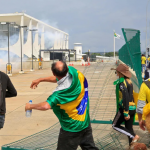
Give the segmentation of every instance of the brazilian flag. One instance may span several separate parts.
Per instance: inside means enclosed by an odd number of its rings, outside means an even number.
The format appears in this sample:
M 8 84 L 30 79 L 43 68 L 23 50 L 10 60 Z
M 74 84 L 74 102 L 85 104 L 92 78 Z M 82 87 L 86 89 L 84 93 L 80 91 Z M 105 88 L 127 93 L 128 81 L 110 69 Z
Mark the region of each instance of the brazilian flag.
M 68 72 L 72 78 L 72 82 L 70 87 L 59 91 L 55 91 L 52 95 L 51 94 L 47 100 L 53 110 L 53 111 L 58 118 L 60 122 L 61 126 L 63 130 L 73 132 L 77 132 L 81 131 L 89 126 L 90 122 L 89 111 L 89 106 L 88 87 L 88 83 L 86 79 L 82 73 L 74 68 L 70 66 L 68 67 L 69 71 Z

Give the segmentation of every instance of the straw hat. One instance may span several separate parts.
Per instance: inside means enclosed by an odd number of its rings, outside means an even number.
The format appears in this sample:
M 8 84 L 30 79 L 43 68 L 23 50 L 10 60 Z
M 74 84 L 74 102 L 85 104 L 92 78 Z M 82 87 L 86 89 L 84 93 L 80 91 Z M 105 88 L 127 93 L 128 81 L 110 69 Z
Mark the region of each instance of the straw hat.
M 127 65 L 123 64 L 119 64 L 119 65 L 116 69 L 112 68 L 111 70 L 117 70 L 115 71 L 119 72 L 125 76 L 129 78 L 131 78 L 132 74 L 130 73 L 129 68 Z

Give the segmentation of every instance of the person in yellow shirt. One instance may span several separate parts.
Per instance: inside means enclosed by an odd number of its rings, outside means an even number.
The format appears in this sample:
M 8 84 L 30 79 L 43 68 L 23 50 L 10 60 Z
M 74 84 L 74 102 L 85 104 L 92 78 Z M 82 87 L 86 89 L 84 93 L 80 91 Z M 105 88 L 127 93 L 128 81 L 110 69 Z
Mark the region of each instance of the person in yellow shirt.
M 141 61 L 142 67 L 142 71 L 143 73 L 146 69 L 146 58 L 144 54 L 142 54 Z
M 147 62 L 147 68 L 150 68 L 150 55 L 148 55 Z
M 142 83 L 141 88 L 140 86 L 140 91 L 138 97 L 137 109 L 136 112 L 138 113 L 139 125 L 142 130 L 145 130 L 145 116 L 143 114 L 143 109 L 146 104 L 150 102 L 150 78 L 148 79 Z

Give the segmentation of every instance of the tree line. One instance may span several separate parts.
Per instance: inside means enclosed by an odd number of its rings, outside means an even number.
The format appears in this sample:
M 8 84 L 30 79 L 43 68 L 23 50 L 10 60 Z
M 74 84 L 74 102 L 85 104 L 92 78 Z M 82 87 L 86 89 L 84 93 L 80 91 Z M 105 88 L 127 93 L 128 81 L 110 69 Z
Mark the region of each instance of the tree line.
M 113 57 L 114 56 L 114 52 L 106 52 L 104 56 L 104 53 L 97 53 L 99 52 L 95 53 L 97 52 L 93 53 L 91 51 L 90 56 L 100 56 Z M 115 52 L 115 55 L 118 56 L 118 52 Z M 84 53 L 88 55 L 88 52 L 86 52 Z

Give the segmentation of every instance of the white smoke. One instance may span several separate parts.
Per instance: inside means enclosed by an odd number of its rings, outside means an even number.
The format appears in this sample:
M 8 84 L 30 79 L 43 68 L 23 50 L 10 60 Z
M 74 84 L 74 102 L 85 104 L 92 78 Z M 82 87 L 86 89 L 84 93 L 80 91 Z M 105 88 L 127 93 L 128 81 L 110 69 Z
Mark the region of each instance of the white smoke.
M 57 22 L 51 21 L 47 19 L 42 19 L 41 21 L 55 28 L 59 29 L 58 24 Z
M 44 35 L 45 45 L 45 49 L 49 49 L 53 48 L 53 47 L 56 49 L 60 48 L 58 43 L 60 43 L 60 41 L 63 41 L 64 44 L 65 38 L 61 32 L 57 31 L 54 29 L 50 29 L 49 27 L 45 27 L 45 29 L 44 33 L 42 33 L 43 31 L 43 30 L 42 26 L 39 25 L 38 28 L 38 30 L 36 34 L 39 32 L 41 32 L 41 34 L 45 34 Z M 8 61 L 8 35 L 7 33 L 3 34 L 0 33 L 0 49 L 1 47 L 0 54 L 0 70 L 6 70 L 6 65 Z M 17 56 L 17 55 L 11 52 L 12 51 L 16 52 L 15 51 L 15 48 L 13 51 L 11 46 L 15 44 L 19 39 L 19 32 L 16 32 L 16 34 L 10 35 L 10 44 L 11 50 L 9 54 L 10 58 L 10 62 L 13 66 L 13 70 L 16 69 L 20 69 L 20 55 Z M 58 28 L 58 24 L 57 22 L 53 22 L 46 19 L 42 20 L 41 21 L 57 29 L 60 29 Z M 27 61 L 29 59 L 27 58 L 23 58 L 23 61 Z M 37 29 L 37 27 L 36 26 L 32 26 L 32 29 Z M 56 47 L 54 47 L 54 45 L 55 43 Z M 23 42 L 22 44 L 24 44 Z M 64 46 L 63 47 L 64 49 Z M 20 49 L 21 51 L 21 48 Z
M 11 65 L 12 63 L 12 68 L 13 70 L 17 70 L 20 69 L 20 64 L 21 60 L 20 58 L 20 54 L 16 55 L 18 54 L 15 54 L 16 49 L 15 51 L 15 49 L 11 49 L 13 48 L 12 46 L 18 42 L 20 41 L 19 38 L 19 32 L 15 34 L 10 34 L 9 41 L 9 58 Z M 6 70 L 6 65 L 8 62 L 8 34 L 3 34 L 1 35 L 0 36 L 0 49 L 1 47 L 0 54 L 0 70 L 5 72 Z M 21 47 L 19 42 L 20 52 L 21 54 Z M 26 61 L 27 59 L 28 58 L 24 58 L 23 61 Z
M 65 39 L 63 35 L 65 33 L 61 33 L 60 31 L 53 30 L 55 29 L 49 29 L 48 31 L 47 28 L 44 32 L 45 48 L 49 48 L 47 49 L 52 48 L 53 48 L 54 44 L 59 42 L 62 41 L 63 41 L 64 43 Z M 56 28 L 57 29 L 59 29 L 58 24 L 57 22 L 46 20 L 48 19 L 42 19 L 41 21 L 51 26 L 52 27 Z M 39 30 L 41 30 L 40 28 Z

